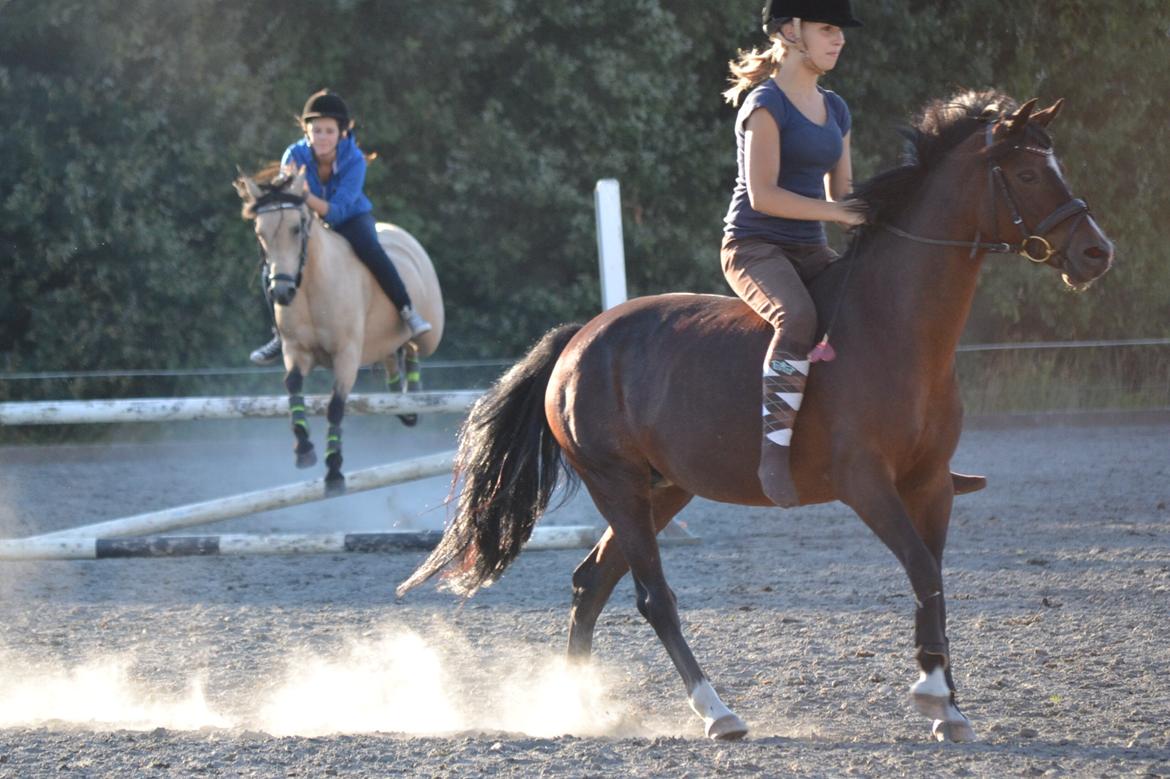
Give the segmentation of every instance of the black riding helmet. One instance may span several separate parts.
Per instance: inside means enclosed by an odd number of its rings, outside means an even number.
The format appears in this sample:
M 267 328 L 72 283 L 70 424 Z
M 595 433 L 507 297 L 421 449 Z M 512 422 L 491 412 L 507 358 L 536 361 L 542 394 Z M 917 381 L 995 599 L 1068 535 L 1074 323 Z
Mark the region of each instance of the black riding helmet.
M 766 0 L 761 16 L 765 32 L 771 32 L 770 26 L 776 21 L 797 18 L 803 21 L 828 23 L 840 27 L 859 27 L 863 24 L 852 15 L 850 0 Z
M 341 97 L 330 92 L 326 89 L 322 89 L 309 97 L 305 104 L 300 117 L 302 124 L 316 118 L 325 117 L 335 118 L 341 131 L 346 132 L 351 129 L 352 123 L 348 107 Z

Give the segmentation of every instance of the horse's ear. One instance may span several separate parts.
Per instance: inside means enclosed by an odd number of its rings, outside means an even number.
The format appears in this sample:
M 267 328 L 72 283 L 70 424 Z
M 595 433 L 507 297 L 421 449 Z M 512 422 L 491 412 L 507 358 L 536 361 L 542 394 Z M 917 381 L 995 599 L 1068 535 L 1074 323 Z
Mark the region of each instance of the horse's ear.
M 1038 101 L 1038 98 L 1032 98 L 1023 104 L 1007 121 L 1010 132 L 1017 132 L 1021 131 L 1030 119 L 1033 111 Z
M 1048 108 L 1036 113 L 1032 115 L 1031 122 L 1039 124 L 1042 128 L 1047 128 L 1060 112 L 1065 100 L 1061 98 Z
M 238 167 L 239 177 L 232 183 L 241 199 L 248 201 L 254 201 L 262 196 L 262 191 L 253 179 L 244 174 Z
M 286 188 L 290 193 L 299 195 L 303 192 L 306 178 L 306 168 L 303 164 L 295 169 L 295 174 L 292 179 L 290 184 Z

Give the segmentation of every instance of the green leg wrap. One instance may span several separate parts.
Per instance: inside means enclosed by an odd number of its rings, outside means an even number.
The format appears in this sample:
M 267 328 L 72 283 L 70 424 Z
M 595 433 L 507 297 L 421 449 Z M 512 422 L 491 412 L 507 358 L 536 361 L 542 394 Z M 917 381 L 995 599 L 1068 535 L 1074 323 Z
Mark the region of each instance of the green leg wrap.
M 408 391 L 418 391 L 422 389 L 421 376 L 421 361 L 413 351 L 407 353 L 405 362 L 407 383 L 407 387 Z
M 306 415 L 304 395 L 290 395 L 289 400 L 289 405 L 292 422 L 294 429 L 301 428 L 306 434 L 310 431 Z

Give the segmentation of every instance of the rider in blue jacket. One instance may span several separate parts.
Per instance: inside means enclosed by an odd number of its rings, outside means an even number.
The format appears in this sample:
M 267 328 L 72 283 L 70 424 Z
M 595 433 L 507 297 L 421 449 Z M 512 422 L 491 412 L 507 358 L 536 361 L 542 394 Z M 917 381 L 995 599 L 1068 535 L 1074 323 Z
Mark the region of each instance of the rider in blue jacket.
M 367 267 L 398 310 L 413 338 L 433 329 L 413 308 L 408 293 L 395 267 L 378 240 L 370 201 L 363 192 L 367 161 L 351 134 L 353 123 L 347 106 L 340 96 L 323 90 L 310 95 L 300 115 L 305 137 L 288 147 L 281 160 L 282 166 L 304 167 L 306 174 L 306 204 L 337 233 L 349 241 L 360 261 Z M 259 365 L 275 362 L 281 352 L 281 338 L 277 335 L 269 343 L 252 352 L 251 360 Z

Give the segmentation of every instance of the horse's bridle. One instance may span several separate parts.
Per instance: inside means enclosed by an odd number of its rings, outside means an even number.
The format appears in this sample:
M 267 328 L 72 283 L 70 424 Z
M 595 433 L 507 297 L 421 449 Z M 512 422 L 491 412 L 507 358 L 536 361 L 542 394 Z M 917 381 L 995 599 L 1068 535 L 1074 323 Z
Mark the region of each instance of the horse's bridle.
M 1046 236 L 1055 228 L 1074 216 L 1083 217 L 1089 213 L 1088 204 L 1081 198 L 1072 198 L 1056 208 L 1032 230 L 1027 227 L 1001 167 L 998 163 L 992 162 L 989 173 L 989 190 L 991 194 L 991 211 L 994 222 L 998 190 L 1008 205 L 1012 221 L 1021 232 L 1021 240 L 1015 243 L 1005 242 L 982 242 L 977 228 L 975 241 L 963 241 L 928 238 L 912 234 L 892 225 L 883 223 L 882 227 L 897 236 L 929 245 L 970 248 L 972 256 L 981 249 L 995 253 L 1017 253 L 1036 263 L 1046 263 L 1057 253 L 1064 254 L 1064 249 L 1055 249 Z M 1040 148 L 1030 145 L 1014 145 L 1011 149 L 1050 157 L 1054 152 L 1049 148 Z M 993 146 L 994 124 L 987 124 L 985 151 Z
M 301 247 L 300 248 L 298 269 L 295 277 L 282 273 L 270 273 L 268 277 L 268 286 L 277 281 L 290 282 L 295 290 L 300 287 L 307 258 L 307 245 L 310 221 L 304 207 L 305 198 L 278 190 L 272 190 L 265 193 L 250 206 L 249 211 L 253 217 L 266 213 L 282 210 L 298 210 L 300 218 Z M 260 258 L 262 263 L 270 267 L 272 266 L 261 243 L 260 248 Z

